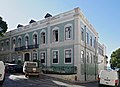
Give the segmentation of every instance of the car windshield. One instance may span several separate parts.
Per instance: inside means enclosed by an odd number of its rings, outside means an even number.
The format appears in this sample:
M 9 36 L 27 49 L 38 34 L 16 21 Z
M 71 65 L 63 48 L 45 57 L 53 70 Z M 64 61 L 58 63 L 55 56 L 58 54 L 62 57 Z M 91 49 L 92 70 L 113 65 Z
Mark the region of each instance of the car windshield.
M 37 66 L 36 63 L 27 63 L 27 67 L 36 67 Z

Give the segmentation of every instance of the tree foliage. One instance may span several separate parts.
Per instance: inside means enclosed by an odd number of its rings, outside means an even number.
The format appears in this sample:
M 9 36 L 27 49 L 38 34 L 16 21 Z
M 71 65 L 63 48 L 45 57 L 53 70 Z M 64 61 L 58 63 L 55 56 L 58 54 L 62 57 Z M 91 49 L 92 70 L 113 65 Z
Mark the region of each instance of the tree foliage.
M 111 62 L 111 68 L 117 67 L 115 68 L 120 68 L 120 48 L 118 49 L 117 50 L 112 52 L 111 57 L 110 64 Z
M 4 29 L 1 31 L 0 32 L 0 36 L 3 36 L 5 32 L 6 32 L 8 28 L 6 22 L 2 20 L 2 17 L 0 17 L 0 28 Z

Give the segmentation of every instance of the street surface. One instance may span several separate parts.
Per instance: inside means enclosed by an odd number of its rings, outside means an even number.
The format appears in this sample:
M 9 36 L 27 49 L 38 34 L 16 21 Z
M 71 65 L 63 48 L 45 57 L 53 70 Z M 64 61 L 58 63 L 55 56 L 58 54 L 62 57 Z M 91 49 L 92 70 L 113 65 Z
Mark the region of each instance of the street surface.
M 21 74 L 18 74 L 14 75 L 6 75 L 6 78 L 4 83 L 3 86 L 0 87 L 98 87 L 98 86 L 97 82 L 88 83 L 82 84 L 77 85 L 69 83 L 65 81 L 65 82 L 61 80 L 60 80 L 50 77 L 43 75 L 38 78 L 39 77 L 33 77 L 27 78 L 23 75 Z

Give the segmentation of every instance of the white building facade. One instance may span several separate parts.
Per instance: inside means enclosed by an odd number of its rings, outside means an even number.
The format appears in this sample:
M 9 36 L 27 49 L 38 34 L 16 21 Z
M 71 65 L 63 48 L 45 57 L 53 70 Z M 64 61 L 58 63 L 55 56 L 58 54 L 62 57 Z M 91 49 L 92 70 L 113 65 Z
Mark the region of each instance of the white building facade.
M 18 28 L 8 32 L 6 34 L 4 37 L 0 38 L 0 59 L 4 61 L 5 62 L 13 62 L 17 63 L 19 62 L 23 63 L 25 61 L 38 61 L 40 68 L 42 65 L 42 69 L 47 72 L 52 73 L 50 72 L 65 74 L 74 74 L 76 78 L 71 78 L 80 81 L 96 80 L 98 73 L 98 62 L 97 64 L 98 58 L 98 34 L 93 27 L 88 21 L 79 8 L 74 9 L 64 13 L 59 14 L 54 16 L 46 17 L 45 19 L 35 22 L 35 21 L 25 26 L 19 26 Z

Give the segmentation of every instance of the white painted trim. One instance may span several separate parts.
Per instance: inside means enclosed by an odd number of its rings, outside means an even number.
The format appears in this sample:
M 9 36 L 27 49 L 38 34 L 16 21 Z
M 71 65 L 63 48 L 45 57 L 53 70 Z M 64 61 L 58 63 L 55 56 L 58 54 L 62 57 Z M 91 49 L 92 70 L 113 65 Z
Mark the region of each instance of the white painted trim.
M 46 44 L 46 37 L 47 39 L 46 30 L 44 28 L 42 31 L 41 29 L 40 36 L 40 45 L 42 45 Z M 44 32 L 45 32 L 45 43 L 41 43 L 41 33 Z
M 36 53 L 37 53 L 37 61 L 38 59 L 38 50 L 35 50 L 35 53 L 33 49 L 32 54 L 32 62 L 34 58 L 33 59 L 33 54 Z
M 52 50 L 52 64 L 59 64 L 59 50 Z M 58 63 L 53 63 L 53 52 L 56 51 L 58 52 Z
M 26 61 L 24 60 L 25 58 L 25 54 L 28 53 L 29 53 L 30 62 L 32 60 L 31 57 L 31 52 L 23 52 L 23 61 Z
M 52 43 L 59 43 L 59 27 L 54 27 L 52 30 Z M 53 41 L 53 32 L 54 30 L 58 30 L 58 41 L 56 42 Z
M 10 42 L 10 40 L 6 40 L 6 42 Z
M 17 44 L 18 48 L 20 46 L 18 46 L 20 43 L 22 47 L 22 37 L 20 36 L 18 36 L 17 41 L 18 43 Z M 21 43 L 18 42 L 19 40 L 20 39 L 21 39 Z
M 36 33 L 37 37 L 37 45 L 38 43 L 38 34 L 35 30 L 32 35 L 32 39 L 33 41 L 33 37 Z M 34 41 L 31 42 L 34 44 Z
M 65 25 L 64 28 L 64 41 L 68 40 L 72 40 L 73 38 L 73 24 L 69 23 Z M 71 26 L 71 38 L 66 38 L 66 37 L 65 34 L 66 36 L 65 28 Z
M 73 49 L 71 48 L 66 48 L 68 49 L 64 49 L 64 64 L 73 64 Z M 65 63 L 65 51 L 67 50 L 71 50 L 71 63 Z
M 41 60 L 41 53 L 45 53 L 45 63 L 41 63 L 44 64 L 46 65 L 46 59 L 47 61 L 46 57 L 47 59 L 46 55 L 46 51 L 40 51 L 40 62 Z

